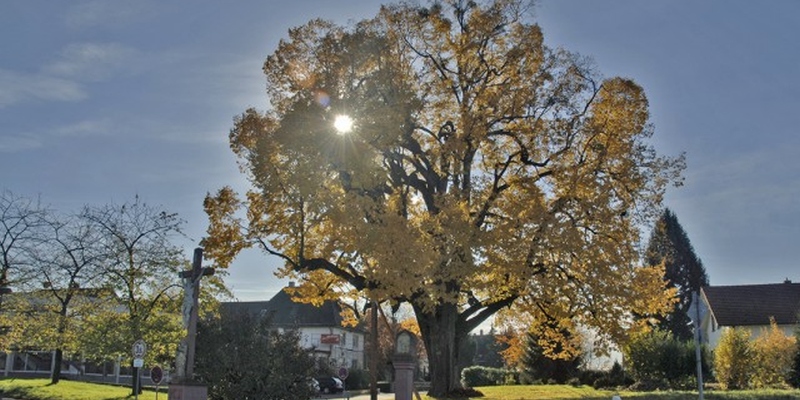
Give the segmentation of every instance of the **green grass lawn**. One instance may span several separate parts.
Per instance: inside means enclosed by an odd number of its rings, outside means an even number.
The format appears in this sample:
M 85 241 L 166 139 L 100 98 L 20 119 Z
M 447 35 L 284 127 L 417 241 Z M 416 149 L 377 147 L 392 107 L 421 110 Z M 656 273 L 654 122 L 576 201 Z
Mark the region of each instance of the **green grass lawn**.
M 63 380 L 56 385 L 51 385 L 49 379 L 19 379 L 9 378 L 0 380 L 0 394 L 5 397 L 10 397 L 23 400 L 113 400 L 134 399 L 130 388 Z M 155 392 L 146 390 L 137 397 L 141 400 L 156 400 Z M 164 393 L 158 393 L 158 400 L 166 400 L 168 396 Z
M 698 398 L 697 392 L 637 392 L 597 390 L 587 386 L 576 387 L 564 385 L 543 385 L 527 386 L 522 385 L 518 386 L 497 386 L 476 388 L 485 395 L 481 400 L 529 400 L 550 399 L 555 400 L 568 399 L 609 400 L 615 395 L 619 395 L 623 399 L 652 400 L 694 400 Z M 704 398 L 711 400 L 779 400 L 800 399 L 800 390 L 750 390 L 748 391 L 704 391 Z
M 547 385 L 521 386 L 497 386 L 476 388 L 486 395 L 480 400 L 556 400 L 565 399 L 609 400 L 615 395 L 620 395 L 622 399 L 652 400 L 693 400 L 698 398 L 696 392 L 655 392 L 643 393 L 620 391 L 596 390 L 586 386 L 576 387 L 564 385 Z M 0 395 L 27 400 L 126 400 L 133 399 L 129 388 L 62 380 L 58 385 L 50 385 L 48 379 L 1 379 L 0 384 Z M 800 399 L 800 390 L 760 390 L 758 391 L 706 391 L 705 398 L 711 400 L 779 400 Z M 142 400 L 156 400 L 156 394 L 151 391 L 146 391 L 138 397 Z M 167 400 L 167 393 L 158 393 L 158 400 Z

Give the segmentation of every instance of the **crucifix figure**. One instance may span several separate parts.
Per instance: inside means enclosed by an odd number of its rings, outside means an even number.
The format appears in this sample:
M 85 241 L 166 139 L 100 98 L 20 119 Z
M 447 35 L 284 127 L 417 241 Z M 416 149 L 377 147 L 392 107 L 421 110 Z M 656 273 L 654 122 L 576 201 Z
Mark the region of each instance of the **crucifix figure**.
M 182 308 L 183 324 L 185 329 L 187 329 L 187 335 L 181 342 L 177 352 L 175 364 L 176 369 L 175 374 L 175 381 L 187 381 L 193 379 L 193 375 L 195 352 L 195 344 L 198 315 L 199 293 L 200 279 L 204 276 L 210 276 L 214 274 L 214 269 L 210 267 L 202 267 L 203 248 L 196 248 L 194 251 L 194 256 L 191 270 L 185 270 L 179 273 L 180 278 L 182 278 L 184 293 L 184 299 Z

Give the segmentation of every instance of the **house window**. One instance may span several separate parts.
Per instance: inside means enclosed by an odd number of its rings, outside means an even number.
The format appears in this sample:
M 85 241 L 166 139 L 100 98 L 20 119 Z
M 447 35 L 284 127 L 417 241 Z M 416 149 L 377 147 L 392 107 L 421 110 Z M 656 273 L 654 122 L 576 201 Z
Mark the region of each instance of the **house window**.
M 357 349 L 359 345 L 359 336 L 354 334 L 352 342 L 353 348 Z
M 341 344 L 343 347 L 346 346 L 346 333 L 342 333 L 341 340 Z
M 357 359 L 352 359 L 350 368 L 353 369 L 357 369 L 359 368 L 358 361 Z

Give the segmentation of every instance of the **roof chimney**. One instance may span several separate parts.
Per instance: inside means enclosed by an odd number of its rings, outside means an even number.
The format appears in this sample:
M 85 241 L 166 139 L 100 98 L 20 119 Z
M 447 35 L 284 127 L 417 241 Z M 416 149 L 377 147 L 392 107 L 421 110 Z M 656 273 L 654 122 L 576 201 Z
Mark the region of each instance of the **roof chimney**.
M 295 282 L 293 281 L 289 281 L 288 287 L 293 288 L 295 287 Z
M 788 276 L 784 281 L 785 284 L 791 284 L 792 282 L 789 278 L 788 280 Z

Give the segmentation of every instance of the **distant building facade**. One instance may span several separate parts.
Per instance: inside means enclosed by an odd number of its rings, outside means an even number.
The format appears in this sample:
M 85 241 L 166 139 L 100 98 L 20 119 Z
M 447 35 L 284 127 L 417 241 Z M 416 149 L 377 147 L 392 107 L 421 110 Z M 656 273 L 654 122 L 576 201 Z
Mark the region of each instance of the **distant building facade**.
M 770 319 L 773 318 L 780 329 L 788 336 L 793 335 L 798 322 L 798 312 L 800 312 L 800 285 L 787 280 L 783 283 L 747 285 L 721 286 L 709 286 L 701 289 L 701 327 L 702 339 L 712 350 L 716 347 L 725 328 L 743 328 L 749 330 L 753 339 L 759 336 L 766 330 L 770 328 Z
M 251 315 L 270 319 L 271 326 L 281 330 L 297 330 L 300 335 L 300 343 L 302 347 L 313 350 L 315 356 L 319 359 L 325 360 L 332 368 L 345 367 L 352 369 L 365 369 L 365 333 L 362 327 L 342 327 L 341 304 L 328 300 L 319 307 L 309 304 L 296 302 L 291 299 L 291 295 L 285 289 L 280 291 L 268 301 L 240 302 L 230 302 L 222 303 L 222 312 L 245 312 Z

